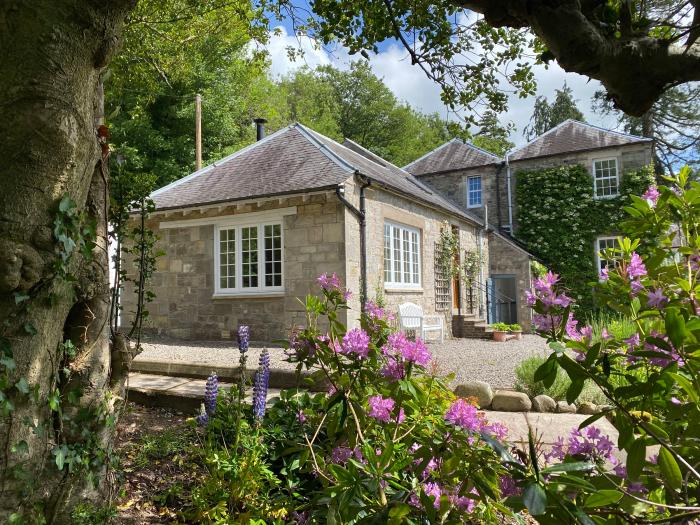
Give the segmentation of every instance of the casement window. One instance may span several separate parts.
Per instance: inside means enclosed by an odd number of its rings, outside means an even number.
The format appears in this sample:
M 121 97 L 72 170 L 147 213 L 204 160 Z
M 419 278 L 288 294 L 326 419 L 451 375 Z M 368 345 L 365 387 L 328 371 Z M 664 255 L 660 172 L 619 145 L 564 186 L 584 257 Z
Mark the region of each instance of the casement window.
M 619 193 L 619 181 L 617 161 L 615 158 L 609 159 L 594 160 L 593 164 L 594 194 L 594 198 L 608 198 L 617 196 Z
M 604 254 L 605 250 L 618 247 L 617 237 L 599 237 L 596 239 L 595 252 L 595 257 L 598 271 L 602 270 L 602 269 L 607 267 L 610 263 L 610 261 L 604 258 Z
M 420 230 L 411 227 L 390 222 L 386 222 L 384 228 L 384 282 L 386 287 L 405 288 L 421 288 L 421 247 Z
M 215 290 L 217 295 L 232 295 L 261 294 L 283 291 L 283 243 L 281 222 L 246 225 L 218 225 L 215 229 Z
M 467 204 L 468 208 L 474 208 L 482 206 L 482 183 L 481 176 L 472 176 L 467 178 Z

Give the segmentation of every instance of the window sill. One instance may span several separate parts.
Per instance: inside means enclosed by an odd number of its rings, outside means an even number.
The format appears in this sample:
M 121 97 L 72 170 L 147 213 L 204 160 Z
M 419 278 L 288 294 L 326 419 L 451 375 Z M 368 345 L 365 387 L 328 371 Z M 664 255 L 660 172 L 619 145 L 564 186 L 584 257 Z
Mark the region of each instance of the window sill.
M 284 297 L 286 293 L 283 289 L 282 291 L 268 291 L 246 292 L 226 293 L 222 292 L 218 292 L 213 294 L 212 299 L 218 300 L 221 299 L 254 298 L 271 298 Z
M 410 293 L 421 294 L 424 292 L 423 288 L 407 287 L 393 286 L 391 287 L 385 286 L 384 291 L 387 293 Z
M 595 200 L 605 200 L 612 199 L 616 198 L 620 196 L 619 192 L 618 194 L 602 196 L 598 196 L 594 195 L 593 198 Z

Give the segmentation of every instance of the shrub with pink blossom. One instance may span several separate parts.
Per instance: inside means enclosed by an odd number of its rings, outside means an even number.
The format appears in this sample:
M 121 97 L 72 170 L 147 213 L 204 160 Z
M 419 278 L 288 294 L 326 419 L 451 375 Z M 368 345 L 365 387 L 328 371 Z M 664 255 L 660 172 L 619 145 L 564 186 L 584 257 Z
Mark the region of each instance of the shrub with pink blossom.
M 500 460 L 510 456 L 502 442 L 508 431 L 502 425 L 490 423 L 476 407 L 455 396 L 436 372 L 428 346 L 420 339 L 412 340 L 390 328 L 391 313 L 370 302 L 366 303 L 358 325 L 349 328 L 339 321 L 340 313 L 347 309 L 340 282 L 326 275 L 318 279 L 322 296 L 308 296 L 305 300 L 308 322 L 306 327 L 295 330 L 286 351 L 299 370 L 309 370 L 316 381 L 326 383 L 327 392 L 313 394 L 291 390 L 282 392 L 280 401 L 270 408 L 266 417 L 269 424 L 287 429 L 287 439 L 274 443 L 277 460 L 294 482 L 295 512 L 304 512 L 309 523 L 356 523 L 359 516 L 366 523 L 462 523 L 470 520 L 476 523 L 498 523 L 511 512 L 501 505 L 500 486 L 506 471 Z
M 537 281 L 527 300 L 534 310 L 536 327 L 550 342 L 553 353 L 534 376 L 548 387 L 556 379 L 558 368 L 563 369 L 572 381 L 566 395 L 568 402 L 576 399 L 587 380 L 595 383 L 610 401 L 604 411 L 591 417 L 543 456 L 536 453 L 533 441 L 529 461 L 513 464 L 507 484 L 511 493 L 514 486 L 522 494 L 511 496 L 522 503 L 541 523 L 693 523 L 700 520 L 700 272 L 700 183 L 692 180 L 687 167 L 663 186 L 652 187 L 640 198 L 632 196 L 624 229 L 628 236 L 620 238 L 617 248 L 607 249 L 601 258 L 608 262 L 599 282 L 591 284 L 601 305 L 633 321 L 634 333 L 619 339 L 606 330 L 596 337 L 589 326 L 579 326 L 575 316 L 577 305 L 569 299 L 554 273 Z M 614 442 L 593 424 L 605 416 L 620 434 Z

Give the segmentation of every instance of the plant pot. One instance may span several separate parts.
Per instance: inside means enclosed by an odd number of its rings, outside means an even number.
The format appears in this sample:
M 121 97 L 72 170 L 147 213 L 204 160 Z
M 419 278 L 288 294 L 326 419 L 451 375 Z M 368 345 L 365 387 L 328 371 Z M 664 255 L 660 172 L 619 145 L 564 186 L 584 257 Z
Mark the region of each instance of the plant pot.
M 508 332 L 504 331 L 497 331 L 495 330 L 492 332 L 493 336 L 493 340 L 497 342 L 504 342 L 507 340 L 507 336 Z
M 522 338 L 522 331 L 513 331 L 515 332 L 511 332 L 514 337 L 515 340 L 521 340 Z

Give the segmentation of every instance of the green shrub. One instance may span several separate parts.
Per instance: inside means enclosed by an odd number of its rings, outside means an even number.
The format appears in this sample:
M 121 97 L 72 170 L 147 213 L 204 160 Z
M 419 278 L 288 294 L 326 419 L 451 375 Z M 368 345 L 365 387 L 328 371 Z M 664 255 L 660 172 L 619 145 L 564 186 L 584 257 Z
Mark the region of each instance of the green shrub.
M 513 332 L 521 332 L 522 330 L 522 326 L 519 324 L 516 323 L 514 324 L 509 325 L 509 330 Z
M 506 332 L 510 330 L 511 325 L 505 323 L 499 322 L 500 323 L 495 323 L 491 324 L 491 328 L 496 331 L 504 331 Z
M 548 359 L 545 357 L 533 356 L 521 362 L 516 368 L 516 381 L 514 386 L 517 391 L 526 393 L 531 397 L 543 394 L 553 398 L 558 401 L 566 399 L 566 392 L 571 385 L 571 381 L 563 369 L 558 369 L 557 376 L 552 385 L 548 388 L 540 381 L 534 381 L 535 371 Z M 607 404 L 607 399 L 599 388 L 589 380 L 585 385 L 575 403 L 591 402 L 597 404 Z

